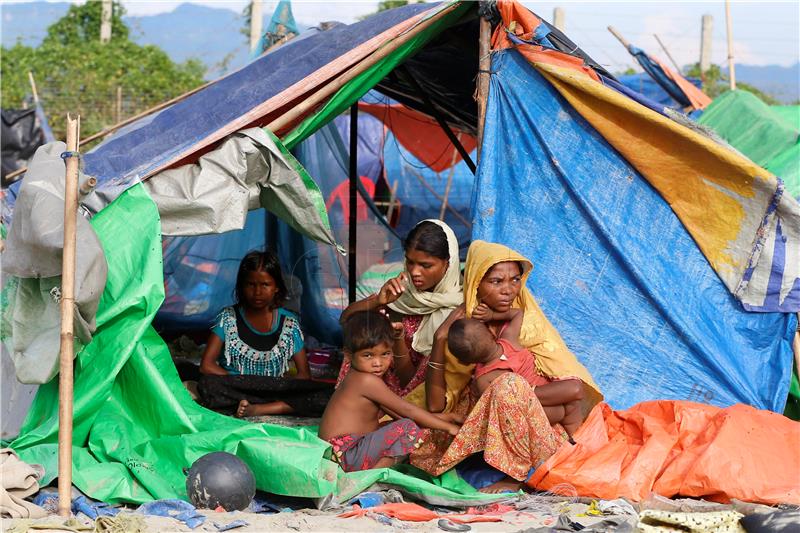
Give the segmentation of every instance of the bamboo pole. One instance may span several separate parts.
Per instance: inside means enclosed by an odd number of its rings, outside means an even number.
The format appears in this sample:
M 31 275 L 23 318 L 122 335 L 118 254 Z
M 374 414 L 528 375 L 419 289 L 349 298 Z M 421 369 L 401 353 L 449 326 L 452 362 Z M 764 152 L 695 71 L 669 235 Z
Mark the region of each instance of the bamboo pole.
M 60 340 L 59 401 L 58 462 L 58 491 L 59 499 L 58 508 L 60 516 L 69 517 L 71 508 L 72 462 L 73 399 L 73 371 L 74 339 L 73 328 L 76 252 L 76 232 L 78 201 L 78 176 L 79 158 L 77 152 L 79 144 L 80 115 L 73 119 L 68 113 L 67 118 L 67 149 L 72 155 L 66 158 L 66 173 L 65 177 L 61 300 L 60 305 L 61 317 Z
M 148 115 L 161 110 L 180 101 L 221 80 L 223 76 L 212 81 L 208 82 L 174 98 L 156 105 L 103 130 L 87 137 L 79 142 L 79 147 L 95 140 L 103 137 Z M 28 167 L 23 167 L 7 174 L 6 179 L 11 179 L 25 172 Z
M 116 92 L 115 118 L 115 122 L 117 123 L 121 122 L 122 118 L 122 87 L 117 85 Z
M 655 38 L 667 56 L 675 67 L 677 72 L 678 73 L 682 72 L 679 66 L 659 37 L 657 34 L 653 34 Z
M 310 110 L 314 108 L 349 82 L 379 61 L 383 59 L 436 22 L 450 13 L 459 4 L 452 4 L 429 18 L 419 23 L 381 48 L 378 49 L 355 65 L 318 90 L 289 111 L 274 120 L 266 126 L 268 130 L 275 133 L 296 121 Z
M 733 50 L 732 24 L 730 12 L 730 0 L 725 0 L 725 11 L 726 17 L 727 39 L 729 72 L 730 90 L 736 90 L 735 70 Z
M 386 217 L 388 223 L 391 224 L 392 215 L 393 215 L 395 207 L 397 191 L 399 183 L 399 180 L 395 180 L 391 187 L 390 192 L 389 204 L 388 207 Z
M 623 46 L 627 49 L 629 48 L 630 44 L 614 27 L 610 26 L 607 27 L 607 28 L 609 32 L 610 32 L 620 41 Z
M 39 100 L 38 93 L 34 77 L 32 73 L 32 71 L 28 71 L 28 75 L 29 81 L 31 88 L 34 101 L 37 104 L 39 104 Z
M 489 21 L 483 17 L 480 17 L 479 28 L 478 67 L 478 74 L 476 91 L 478 112 L 477 139 L 477 148 L 476 155 L 477 163 L 480 163 L 481 153 L 489 84 L 489 73 L 491 65 L 490 50 L 490 42 L 491 25 Z

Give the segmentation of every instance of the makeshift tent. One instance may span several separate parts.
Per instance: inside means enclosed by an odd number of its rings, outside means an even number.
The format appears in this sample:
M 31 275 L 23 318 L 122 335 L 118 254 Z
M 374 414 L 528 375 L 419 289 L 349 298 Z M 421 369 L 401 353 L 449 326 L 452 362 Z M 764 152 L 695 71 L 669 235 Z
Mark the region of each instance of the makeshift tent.
M 651 398 L 693 398 L 725 406 L 740 400 L 761 408 L 780 409 L 785 401 L 791 357 L 789 341 L 797 321 L 792 314 L 774 312 L 795 305 L 798 263 L 780 262 L 798 250 L 798 204 L 782 195 L 776 178 L 744 158 L 630 99 L 571 42 L 517 3 L 498 3 L 502 19 L 493 41 L 491 84 L 481 158 L 472 208 L 473 237 L 508 244 L 528 256 L 535 266 L 530 286 L 545 311 L 583 363 L 591 369 L 614 408 Z M 100 189 L 83 203 L 96 214 L 90 223 L 108 264 L 107 281 L 98 306 L 91 340 L 77 356 L 74 447 L 75 483 L 91 496 L 109 501 L 140 501 L 165 497 L 185 497 L 181 469 L 206 452 L 223 449 L 238 454 L 252 466 L 261 490 L 341 501 L 375 483 L 392 484 L 428 502 L 458 504 L 485 501 L 452 472 L 435 481 L 410 468 L 345 474 L 329 460 L 330 447 L 308 431 L 226 419 L 197 406 L 181 385 L 164 343 L 149 324 L 163 299 L 161 234 L 186 235 L 202 220 L 204 233 L 243 224 L 243 215 L 218 225 L 213 217 L 198 217 L 183 227 L 175 209 L 192 204 L 177 192 L 202 185 L 205 171 L 236 160 L 228 145 L 257 160 L 261 172 L 281 170 L 298 178 L 311 199 L 300 212 L 310 218 L 322 199 L 284 149 L 295 148 L 373 88 L 420 112 L 428 105 L 408 79 L 392 70 L 401 62 L 453 128 L 475 134 L 477 121 L 472 95 L 477 68 L 477 4 L 455 2 L 437 6 L 413 4 L 281 46 L 242 70 L 118 134 L 86 157 L 86 170 L 100 178 Z M 14 448 L 25 461 L 44 463 L 47 482 L 55 476 L 56 383 L 43 384 Z M 248 181 L 230 196 L 252 208 L 258 207 Z M 217 143 L 245 127 L 271 125 L 281 141 L 259 137 L 255 128 Z M 24 200 L 23 186 L 12 231 L 37 206 Z M 746 314 L 738 300 L 763 312 Z M 218 213 L 211 202 L 205 214 Z
M 786 187 L 787 192 L 796 198 L 800 198 L 800 117 L 798 113 L 799 106 L 769 106 L 753 94 L 745 90 L 741 90 L 727 91 L 715 99 L 698 119 L 698 123 L 711 128 L 732 146 L 756 163 L 762 166 L 782 179 Z

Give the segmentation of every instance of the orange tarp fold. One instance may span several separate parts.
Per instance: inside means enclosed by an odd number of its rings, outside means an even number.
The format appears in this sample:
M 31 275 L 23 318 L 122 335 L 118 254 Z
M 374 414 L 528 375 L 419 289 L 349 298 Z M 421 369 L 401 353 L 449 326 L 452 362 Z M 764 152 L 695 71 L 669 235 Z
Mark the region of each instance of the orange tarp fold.
M 701 497 L 726 504 L 732 499 L 769 504 L 787 503 L 800 504 L 800 424 L 778 414 L 740 404 L 724 408 L 684 401 L 654 401 L 641 403 L 625 411 L 613 411 L 605 402 L 596 406 L 575 436 L 576 446 L 566 444 L 534 472 L 527 484 L 539 490 L 557 490 L 560 484 L 572 485 L 580 496 L 608 499 L 623 497 L 636 501 L 644 500 L 652 492 L 665 496 Z
M 497 7 L 503 21 L 496 29 L 492 38 L 492 50 L 501 50 L 514 47 L 532 63 L 545 63 L 568 68 L 581 72 L 596 81 L 601 82 L 598 74 L 584 63 L 583 59 L 558 51 L 531 44 L 518 45 L 509 38 L 507 32 L 511 32 L 521 40 L 528 41 L 532 38 L 535 31 L 541 23 L 541 19 L 537 17 L 520 3 L 512 0 L 502 0 L 497 3 Z

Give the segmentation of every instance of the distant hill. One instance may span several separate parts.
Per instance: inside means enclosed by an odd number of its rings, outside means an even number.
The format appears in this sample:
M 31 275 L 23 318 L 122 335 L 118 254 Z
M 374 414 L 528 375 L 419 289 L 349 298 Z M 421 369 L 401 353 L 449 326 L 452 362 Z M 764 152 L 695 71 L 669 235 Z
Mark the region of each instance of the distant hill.
M 763 92 L 769 94 L 784 103 L 794 103 L 800 100 L 800 61 L 793 66 L 787 67 L 772 65 L 763 66 L 735 65 L 736 80 L 753 85 Z M 729 69 L 725 68 L 724 71 L 727 75 Z
M 171 12 L 148 16 L 125 16 L 124 20 L 131 30 L 131 39 L 140 44 L 153 44 L 165 50 L 174 61 L 182 62 L 189 58 L 199 58 L 209 70 L 207 77 L 212 78 L 220 75 L 227 65 L 227 71 L 235 70 L 247 63 L 249 57 L 248 38 L 240 32 L 243 24 L 241 13 L 225 8 L 216 8 L 195 4 L 186 3 L 180 5 Z M 24 45 L 37 46 L 46 34 L 46 28 L 67 13 L 70 3 L 29 2 L 2 5 L 2 46 L 13 46 L 19 39 Z M 264 28 L 272 16 L 265 13 Z
M 241 13 L 230 9 L 209 7 L 196 4 L 184 3 L 171 12 L 155 15 L 123 18 L 131 29 L 131 39 L 141 44 L 153 44 L 165 50 L 173 60 L 180 62 L 192 57 L 199 59 L 208 67 L 207 78 L 214 78 L 226 71 L 230 72 L 246 64 L 249 58 L 247 37 L 240 32 L 243 25 Z M 28 2 L 1 5 L 2 21 L 2 46 L 12 46 L 19 38 L 23 44 L 37 46 L 46 34 L 46 28 L 67 12 L 70 2 Z M 790 67 L 736 65 L 737 80 L 748 83 L 786 103 L 792 103 L 800 99 L 800 63 Z M 265 28 L 272 13 L 265 13 Z
M 182 62 L 190 58 L 200 59 L 209 70 L 208 77 L 215 77 L 224 71 L 226 64 L 228 71 L 237 69 L 247 63 L 249 56 L 249 38 L 240 32 L 245 20 L 240 13 L 224 8 L 215 8 L 202 5 L 185 3 L 180 5 L 171 12 L 155 15 L 123 18 L 131 29 L 132 40 L 140 44 L 153 44 L 165 50 L 174 61 Z M 264 28 L 270 19 L 266 18 Z

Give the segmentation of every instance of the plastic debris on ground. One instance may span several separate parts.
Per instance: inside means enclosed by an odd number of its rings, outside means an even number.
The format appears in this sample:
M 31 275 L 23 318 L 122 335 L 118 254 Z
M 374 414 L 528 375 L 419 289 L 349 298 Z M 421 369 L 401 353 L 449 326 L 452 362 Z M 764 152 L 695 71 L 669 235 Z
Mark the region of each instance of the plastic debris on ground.
M 198 513 L 195 507 L 186 501 L 174 499 L 165 499 L 146 503 L 141 505 L 137 510 L 139 514 L 160 516 L 172 518 L 185 523 L 189 528 L 194 529 L 205 522 L 206 517 Z

